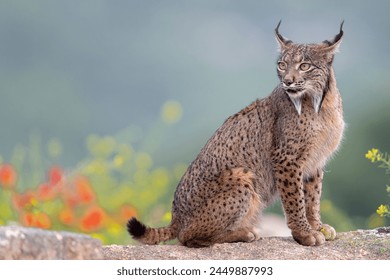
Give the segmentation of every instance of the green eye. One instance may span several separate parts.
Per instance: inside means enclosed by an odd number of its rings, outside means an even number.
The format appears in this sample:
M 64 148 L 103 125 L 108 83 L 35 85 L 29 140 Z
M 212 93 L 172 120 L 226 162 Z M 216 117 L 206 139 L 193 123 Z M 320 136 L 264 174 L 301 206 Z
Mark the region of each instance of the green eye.
M 278 69 L 281 71 L 285 71 L 287 68 L 287 64 L 284 62 L 278 62 L 277 66 L 278 64 Z
M 302 63 L 299 67 L 300 70 L 302 71 L 306 71 L 310 69 L 311 68 L 311 64 L 307 63 Z

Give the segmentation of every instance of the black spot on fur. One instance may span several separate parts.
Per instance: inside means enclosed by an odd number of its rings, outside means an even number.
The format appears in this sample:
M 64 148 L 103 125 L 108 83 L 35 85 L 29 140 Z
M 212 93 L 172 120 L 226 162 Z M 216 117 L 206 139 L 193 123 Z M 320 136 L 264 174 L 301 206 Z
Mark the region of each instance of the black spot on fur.
M 135 218 L 134 217 L 130 219 L 127 224 L 127 230 L 129 233 L 133 238 L 137 238 L 141 237 L 145 234 L 146 230 L 146 226 Z

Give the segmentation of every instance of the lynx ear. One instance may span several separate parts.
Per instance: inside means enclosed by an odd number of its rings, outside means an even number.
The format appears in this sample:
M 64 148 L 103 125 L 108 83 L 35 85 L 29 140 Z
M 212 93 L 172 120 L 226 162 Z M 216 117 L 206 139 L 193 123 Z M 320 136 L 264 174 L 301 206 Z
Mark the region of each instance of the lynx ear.
M 328 52 L 332 54 L 336 53 L 342 40 L 344 32 L 342 30 L 344 22 L 343 20 L 340 26 L 340 30 L 338 34 L 331 40 L 326 40 L 322 42 L 326 45 L 325 46 L 324 51 Z
M 284 37 L 279 33 L 279 29 L 281 22 L 281 20 L 280 20 L 275 30 L 275 36 L 277 41 L 279 45 L 280 51 L 282 51 L 286 49 L 288 45 L 292 44 L 293 42 Z

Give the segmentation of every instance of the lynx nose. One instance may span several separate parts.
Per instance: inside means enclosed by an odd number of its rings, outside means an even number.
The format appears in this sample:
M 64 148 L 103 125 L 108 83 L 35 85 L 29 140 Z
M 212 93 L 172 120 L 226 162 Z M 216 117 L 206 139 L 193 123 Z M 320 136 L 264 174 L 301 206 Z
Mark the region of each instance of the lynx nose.
M 284 79 L 283 83 L 287 86 L 289 86 L 294 83 L 292 79 Z

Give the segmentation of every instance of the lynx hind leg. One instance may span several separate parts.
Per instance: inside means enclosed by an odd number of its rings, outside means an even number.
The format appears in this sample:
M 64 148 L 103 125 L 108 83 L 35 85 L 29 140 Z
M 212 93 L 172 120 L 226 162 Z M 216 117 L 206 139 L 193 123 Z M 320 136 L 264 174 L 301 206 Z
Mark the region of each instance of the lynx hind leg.
M 214 196 L 209 198 L 196 212 L 193 219 L 186 228 L 183 228 L 179 233 L 179 240 L 185 245 L 189 247 L 203 247 L 210 246 L 216 243 L 235 242 L 251 242 L 260 239 L 258 231 L 254 226 L 260 210 L 260 198 L 254 190 L 253 184 L 254 174 L 248 170 L 241 168 L 234 168 L 223 173 L 219 179 L 217 185 L 219 192 Z M 212 188 L 217 186 L 209 186 Z
M 251 228 L 252 229 L 246 228 L 241 228 L 234 230 L 226 230 L 222 231 L 218 234 L 211 236 L 195 237 L 187 241 L 183 242 L 184 245 L 188 247 L 200 248 L 201 247 L 208 247 L 214 244 L 219 243 L 223 243 L 246 242 L 252 242 L 257 240 L 261 237 L 258 234 L 257 229 Z

